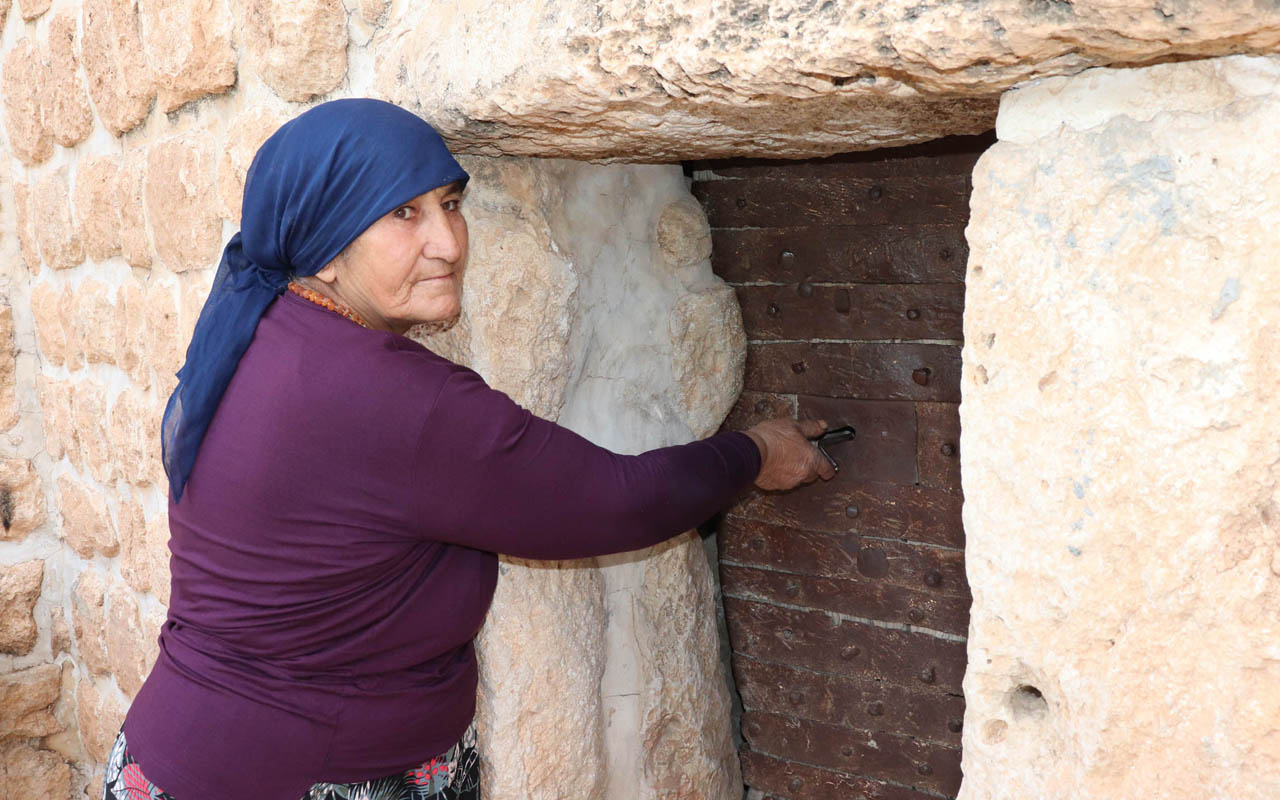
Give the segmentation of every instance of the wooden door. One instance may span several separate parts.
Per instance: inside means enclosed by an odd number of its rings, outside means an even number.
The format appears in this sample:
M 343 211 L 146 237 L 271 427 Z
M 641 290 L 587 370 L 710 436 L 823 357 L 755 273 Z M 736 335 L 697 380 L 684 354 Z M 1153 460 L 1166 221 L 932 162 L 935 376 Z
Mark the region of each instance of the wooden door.
M 970 595 L 963 564 L 958 406 L 970 172 L 991 137 L 960 137 L 917 147 L 804 162 L 712 162 L 694 165 L 694 193 L 704 205 L 713 229 L 713 266 L 738 292 L 749 342 L 745 390 L 725 427 L 739 430 L 766 416 L 790 415 L 856 426 L 856 440 L 831 448 L 842 468 L 834 480 L 784 494 L 754 493 L 726 514 L 718 530 L 721 581 L 736 685 L 741 698 L 744 778 L 754 794 L 785 800 L 918 800 L 955 797 L 960 781 L 961 692 Z

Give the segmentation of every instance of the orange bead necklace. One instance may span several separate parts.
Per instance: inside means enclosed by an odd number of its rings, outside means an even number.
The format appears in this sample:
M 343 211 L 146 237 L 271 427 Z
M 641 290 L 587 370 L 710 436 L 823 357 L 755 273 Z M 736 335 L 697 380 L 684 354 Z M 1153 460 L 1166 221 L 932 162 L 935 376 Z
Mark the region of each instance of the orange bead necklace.
M 315 291 L 296 282 L 291 281 L 287 288 L 293 293 L 309 301 L 336 313 L 365 328 L 370 328 L 367 322 L 355 311 Z

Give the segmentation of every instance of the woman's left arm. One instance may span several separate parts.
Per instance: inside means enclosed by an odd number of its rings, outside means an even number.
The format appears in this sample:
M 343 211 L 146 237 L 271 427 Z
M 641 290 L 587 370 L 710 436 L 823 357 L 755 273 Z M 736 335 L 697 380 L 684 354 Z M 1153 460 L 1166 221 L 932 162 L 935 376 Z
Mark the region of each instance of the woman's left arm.
M 522 558 L 565 559 L 588 557 L 648 547 L 696 526 L 723 507 L 756 478 L 761 466 L 761 452 L 747 434 L 728 431 L 694 443 L 661 448 L 633 456 L 615 454 L 552 422 L 536 417 L 469 370 L 458 370 L 445 381 L 419 437 L 414 479 L 419 519 L 428 537 Z

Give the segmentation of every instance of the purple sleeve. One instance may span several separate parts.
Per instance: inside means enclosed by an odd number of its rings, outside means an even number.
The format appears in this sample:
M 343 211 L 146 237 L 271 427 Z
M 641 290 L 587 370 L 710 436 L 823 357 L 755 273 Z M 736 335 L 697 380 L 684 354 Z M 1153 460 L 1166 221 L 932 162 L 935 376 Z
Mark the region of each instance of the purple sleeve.
M 636 456 L 618 455 L 520 407 L 505 394 L 492 389 L 472 370 L 460 370 L 446 380 L 420 434 L 413 486 L 423 532 L 430 538 L 517 557 L 537 559 L 573 559 L 622 552 L 652 545 L 696 526 L 725 506 L 758 475 L 761 456 L 754 442 L 742 432 L 722 432 L 702 441 L 657 449 Z

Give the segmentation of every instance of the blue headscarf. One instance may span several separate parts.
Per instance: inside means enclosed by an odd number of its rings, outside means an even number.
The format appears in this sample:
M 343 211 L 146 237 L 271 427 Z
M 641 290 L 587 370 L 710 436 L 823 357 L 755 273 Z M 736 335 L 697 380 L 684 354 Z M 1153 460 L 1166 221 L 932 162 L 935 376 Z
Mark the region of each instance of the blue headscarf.
M 197 321 L 177 387 L 166 405 L 162 426 L 163 462 L 175 501 L 180 499 L 206 430 L 266 307 L 286 288 L 291 275 L 314 275 L 375 221 L 415 196 L 468 177 L 431 125 L 406 110 L 381 100 L 352 98 L 322 103 L 283 125 L 259 149 L 246 176 L 241 229 L 226 245 L 210 292 Z

